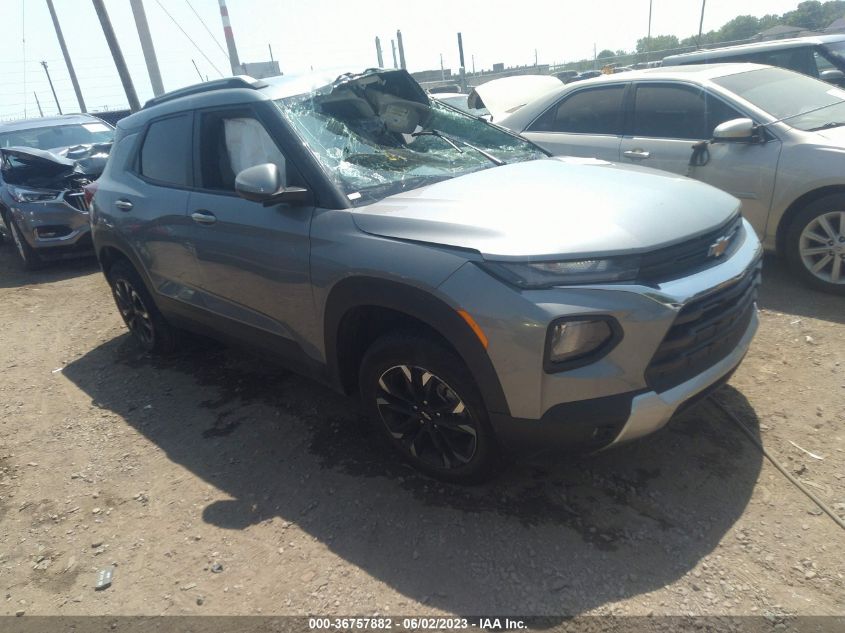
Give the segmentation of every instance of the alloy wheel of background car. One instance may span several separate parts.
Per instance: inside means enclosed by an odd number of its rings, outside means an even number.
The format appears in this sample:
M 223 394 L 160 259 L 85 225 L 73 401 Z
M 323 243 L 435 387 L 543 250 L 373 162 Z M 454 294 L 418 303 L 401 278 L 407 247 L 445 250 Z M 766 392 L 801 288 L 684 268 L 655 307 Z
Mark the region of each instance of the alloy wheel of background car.
M 786 235 L 785 246 L 786 255 L 795 271 L 811 286 L 830 293 L 845 295 L 845 194 L 833 194 L 810 203 L 793 218 Z
M 14 219 L 10 218 L 8 222 L 8 228 L 24 269 L 27 270 L 33 270 L 39 267 L 41 260 L 31 247 L 25 240 L 21 234 Z
M 799 251 L 804 264 L 809 271 L 824 282 L 836 284 L 845 284 L 845 211 L 834 211 L 818 215 L 805 226 L 800 237 Z
M 411 465 L 433 477 L 458 483 L 476 483 L 489 478 L 499 464 L 499 451 L 481 396 L 469 370 L 455 353 L 439 342 L 415 332 L 395 332 L 382 337 L 370 346 L 363 358 L 359 376 L 362 404 L 381 436 Z
M 107 274 L 117 308 L 133 338 L 148 352 L 165 353 L 173 351 L 177 342 L 176 332 L 164 319 L 135 269 L 128 262 L 120 261 L 111 267 Z
M 459 395 L 443 380 L 424 368 L 405 365 L 398 365 L 390 368 L 381 375 L 378 381 L 378 393 L 376 401 L 380 417 L 393 438 L 402 444 L 414 456 L 434 467 L 450 469 L 469 463 L 475 455 L 477 444 L 477 424 Z

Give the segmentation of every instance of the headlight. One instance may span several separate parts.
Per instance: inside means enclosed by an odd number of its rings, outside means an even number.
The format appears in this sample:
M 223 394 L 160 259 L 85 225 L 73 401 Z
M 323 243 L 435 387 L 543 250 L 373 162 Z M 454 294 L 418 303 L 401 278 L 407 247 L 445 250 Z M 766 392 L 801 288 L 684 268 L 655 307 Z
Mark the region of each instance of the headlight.
M 487 271 L 507 282 L 523 288 L 545 288 L 562 285 L 615 282 L 632 280 L 637 277 L 639 270 L 639 256 L 627 256 L 610 258 L 539 262 L 485 262 L 481 264 Z
M 621 329 L 616 321 L 609 317 L 581 318 L 564 317 L 552 323 L 549 328 L 546 345 L 546 371 L 558 371 L 594 361 L 612 349 L 622 336 Z
M 36 190 L 13 186 L 8 186 L 8 190 L 12 198 L 17 202 L 38 202 L 51 201 L 57 199 L 61 194 L 61 192 L 42 190 Z

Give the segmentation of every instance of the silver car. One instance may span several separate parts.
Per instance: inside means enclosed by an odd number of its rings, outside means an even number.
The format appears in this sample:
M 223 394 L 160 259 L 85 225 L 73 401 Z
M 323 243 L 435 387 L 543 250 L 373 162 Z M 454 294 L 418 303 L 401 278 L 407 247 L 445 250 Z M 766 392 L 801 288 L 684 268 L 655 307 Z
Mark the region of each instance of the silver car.
M 105 165 L 113 136 L 113 127 L 92 115 L 65 115 L 0 124 L 0 215 L 25 269 L 37 268 L 45 261 L 92 254 L 88 209 L 84 188 L 99 176 Z
M 742 212 L 760 236 L 765 247 L 786 257 L 798 275 L 813 287 L 845 295 L 845 90 L 789 70 L 752 64 L 719 64 L 643 70 L 572 84 L 536 100 L 501 122 L 555 154 L 591 157 L 630 164 L 647 166 L 697 179 L 725 190 L 742 200 Z
M 339 76 L 288 76 L 259 82 L 245 78 L 222 79 L 163 95 L 118 124 L 114 147 L 93 199 L 93 243 L 120 313 L 135 339 L 149 351 L 171 350 L 181 327 L 249 344 L 344 393 L 357 393 L 380 435 L 411 464 L 429 474 L 454 481 L 477 480 L 493 472 L 500 453 L 527 447 L 601 449 L 660 429 L 678 409 L 723 383 L 740 362 L 757 328 L 755 300 L 762 251 L 735 198 L 708 185 L 650 170 L 591 160 L 551 158 L 531 142 L 430 98 L 404 70 L 374 70 Z

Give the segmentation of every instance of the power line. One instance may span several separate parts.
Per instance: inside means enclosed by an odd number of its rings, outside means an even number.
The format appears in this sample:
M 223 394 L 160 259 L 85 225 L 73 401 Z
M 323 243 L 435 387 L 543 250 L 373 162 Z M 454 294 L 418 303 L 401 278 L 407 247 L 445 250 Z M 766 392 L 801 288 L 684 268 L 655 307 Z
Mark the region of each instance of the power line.
M 197 50 L 208 62 L 221 77 L 224 77 L 224 75 L 187 33 L 172 16 L 164 7 L 160 1 L 161 0 L 155 0 L 158 5 L 162 10 L 193 45 Z
M 187 4 L 191 10 L 196 16 L 209 35 L 224 55 L 228 57 L 228 54 L 216 38 L 212 32 L 198 13 L 194 8 L 189 0 L 185 0 Z

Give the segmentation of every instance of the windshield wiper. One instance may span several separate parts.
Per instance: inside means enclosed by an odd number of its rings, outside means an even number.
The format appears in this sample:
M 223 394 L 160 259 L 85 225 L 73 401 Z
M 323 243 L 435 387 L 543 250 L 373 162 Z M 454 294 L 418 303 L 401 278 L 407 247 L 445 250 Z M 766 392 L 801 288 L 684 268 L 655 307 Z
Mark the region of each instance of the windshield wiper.
M 817 127 L 811 128 L 807 131 L 818 131 L 838 127 L 845 125 L 845 122 L 837 122 L 829 122 Z
M 428 130 L 423 130 L 410 134 L 414 137 L 423 136 L 433 136 L 441 139 L 450 145 L 460 153 L 464 151 L 457 145 L 459 143 L 479 153 L 497 166 L 502 166 L 506 164 L 505 162 L 486 151 L 461 139 L 454 139 L 443 134 L 437 130 L 432 129 Z

